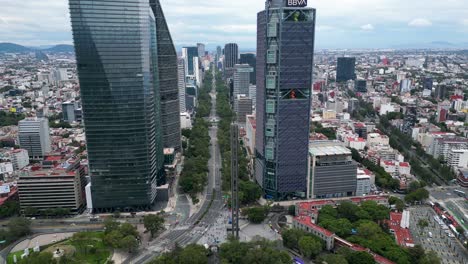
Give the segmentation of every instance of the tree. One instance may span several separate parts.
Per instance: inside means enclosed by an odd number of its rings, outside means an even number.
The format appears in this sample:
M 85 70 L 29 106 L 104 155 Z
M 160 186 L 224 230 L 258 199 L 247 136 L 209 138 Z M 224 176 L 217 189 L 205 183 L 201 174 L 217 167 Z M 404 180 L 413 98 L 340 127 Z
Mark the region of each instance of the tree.
M 77 248 L 79 253 L 86 254 L 86 250 L 88 239 L 88 237 L 86 233 L 82 232 L 79 232 L 74 234 L 73 235 L 71 239 L 71 240 Z
M 346 218 L 352 222 L 356 221 L 357 219 L 356 213 L 359 209 L 360 208 L 356 205 L 350 202 L 346 202 L 348 201 L 341 203 L 337 208 L 337 210 L 339 214 L 342 218 Z
M 299 229 L 293 228 L 291 229 L 289 229 L 285 230 L 281 233 L 283 241 L 284 246 L 291 249 L 299 249 L 299 244 L 298 244 L 301 237 L 305 236 L 305 232 Z
M 143 217 L 143 222 L 146 229 L 148 231 L 151 233 L 151 238 L 153 238 L 155 234 L 162 230 L 164 227 L 164 218 L 158 215 L 147 215 Z
M 367 221 L 360 224 L 357 229 L 359 237 L 360 236 L 368 239 L 382 232 L 381 229 L 378 224 L 377 224 L 373 222 Z
M 122 223 L 119 228 L 119 232 L 125 237 L 131 235 L 129 236 L 133 236 L 136 238 L 140 237 L 136 227 L 129 223 Z
M 321 251 L 322 250 L 322 246 L 321 242 L 314 238 L 309 236 L 303 236 L 299 241 L 298 246 L 299 244 L 299 249 L 303 256 L 307 257 L 307 258 L 311 259 L 318 255 Z
M 126 236 L 120 241 L 119 246 L 120 248 L 128 250 L 130 253 L 135 251 L 138 247 L 138 242 L 135 236 L 129 235 L 127 236 Z
M 419 264 L 440 264 L 441 262 L 441 261 L 438 255 L 433 251 L 430 251 L 426 253 L 423 258 L 420 259 Z
M 193 244 L 188 246 L 180 253 L 180 254 L 178 258 L 178 263 L 183 263 L 200 264 L 204 264 L 208 263 L 207 253 L 206 249 L 203 246 L 199 245 Z
M 369 253 L 365 252 L 353 252 L 346 257 L 346 258 L 349 264 L 375 264 L 374 258 Z
M 120 225 L 120 223 L 119 223 L 114 220 L 110 218 L 107 218 L 104 222 L 105 230 L 105 234 L 107 234 L 111 232 L 119 229 Z
M 120 248 L 121 242 L 121 241 L 124 237 L 121 232 L 118 231 L 120 230 L 113 230 L 104 236 L 103 241 L 106 245 L 112 248 L 117 249 L 115 248 Z
M 9 234 L 11 239 L 11 241 L 13 241 L 23 236 L 29 235 L 31 232 L 30 228 L 31 224 L 31 222 L 29 219 L 21 217 L 16 217 L 18 218 L 13 218 L 9 221 L 7 225 Z
M 247 215 L 250 222 L 258 224 L 263 222 L 267 216 L 268 212 L 268 209 L 264 207 L 252 207 L 254 208 L 249 208 L 247 211 Z
M 296 212 L 296 208 L 295 205 L 290 205 L 288 208 L 288 214 L 294 216 L 295 216 Z
M 260 198 L 262 194 L 262 190 L 258 185 L 253 182 L 249 181 L 241 181 L 239 185 L 239 189 L 242 194 L 242 199 L 240 199 L 241 203 L 244 204 L 248 204 L 252 203 L 256 201 Z
M 348 262 L 344 256 L 343 255 L 335 254 L 328 254 L 326 255 L 320 256 L 318 259 L 317 264 L 348 264 Z
M 417 225 L 421 228 L 429 227 L 428 226 L 429 224 L 427 220 L 423 219 L 421 219 L 419 220 Z

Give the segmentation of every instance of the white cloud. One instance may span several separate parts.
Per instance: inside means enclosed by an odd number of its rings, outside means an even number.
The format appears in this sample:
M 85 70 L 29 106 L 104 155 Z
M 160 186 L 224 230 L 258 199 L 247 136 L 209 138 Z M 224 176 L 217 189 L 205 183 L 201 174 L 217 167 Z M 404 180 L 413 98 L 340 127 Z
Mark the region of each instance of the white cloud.
M 468 19 L 463 19 L 462 21 L 461 19 L 461 24 L 465 26 L 468 26 Z
M 370 31 L 374 30 L 374 26 L 371 24 L 367 24 L 363 25 L 359 28 L 362 28 L 360 29 L 366 31 Z
M 425 27 L 432 26 L 432 22 L 430 20 L 423 18 L 418 18 L 411 20 L 408 24 L 409 26 L 416 27 Z

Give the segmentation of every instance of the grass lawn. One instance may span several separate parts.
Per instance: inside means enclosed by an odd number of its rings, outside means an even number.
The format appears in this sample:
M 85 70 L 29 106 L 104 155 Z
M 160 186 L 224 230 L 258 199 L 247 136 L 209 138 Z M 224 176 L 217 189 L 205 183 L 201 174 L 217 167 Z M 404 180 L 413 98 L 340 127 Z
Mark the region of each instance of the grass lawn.
M 111 252 L 104 244 L 102 240 L 105 234 L 101 232 L 85 232 L 86 235 L 82 241 L 74 241 L 70 239 L 47 246 L 41 248 L 41 252 L 49 252 L 53 253 L 58 249 L 65 251 L 64 256 L 68 259 L 67 263 L 86 264 L 104 264 L 109 257 Z M 13 264 L 13 255 L 17 255 L 18 262 L 20 260 L 21 256 L 24 252 L 20 251 L 9 254 L 7 260 L 7 264 Z
M 21 260 L 21 256 L 24 252 L 24 250 L 19 251 L 15 252 L 9 254 L 7 257 L 7 264 L 14 264 L 14 257 L 12 256 L 16 255 L 17 257 L 17 261 L 19 262 Z M 29 249 L 29 252 L 31 253 L 34 251 L 31 249 Z

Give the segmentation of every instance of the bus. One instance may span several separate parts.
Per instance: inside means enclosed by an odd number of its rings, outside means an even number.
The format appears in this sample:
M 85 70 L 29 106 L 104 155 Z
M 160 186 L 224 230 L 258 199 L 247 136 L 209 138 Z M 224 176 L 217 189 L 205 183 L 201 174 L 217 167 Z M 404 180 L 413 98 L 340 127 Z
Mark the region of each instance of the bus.
M 455 189 L 454 192 L 455 193 L 461 197 L 466 197 L 466 193 L 462 191 Z

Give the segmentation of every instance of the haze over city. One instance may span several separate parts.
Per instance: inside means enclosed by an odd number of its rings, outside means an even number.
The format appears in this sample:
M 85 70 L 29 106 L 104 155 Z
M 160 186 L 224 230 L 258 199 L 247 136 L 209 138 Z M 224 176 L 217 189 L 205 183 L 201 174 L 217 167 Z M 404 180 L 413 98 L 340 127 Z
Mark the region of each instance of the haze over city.
M 318 9 L 317 20 L 317 49 L 384 48 L 468 48 L 468 9 L 464 0 L 439 1 L 435 0 L 417 0 L 413 1 L 397 0 L 315 0 L 308 4 Z M 237 42 L 243 50 L 255 50 L 256 12 L 265 6 L 262 0 L 222 0 L 214 1 L 202 0 L 198 1 L 188 0 L 162 0 L 161 4 L 167 9 L 166 15 L 176 46 L 183 46 L 203 39 L 210 49 L 229 40 Z M 29 46 L 61 44 L 72 44 L 72 40 L 67 1 L 63 0 L 45 0 L 41 1 L 25 0 L 3 0 L 0 12 L 0 42 L 11 42 Z

